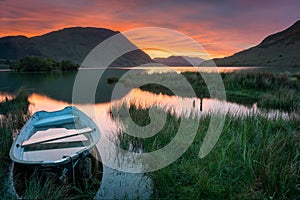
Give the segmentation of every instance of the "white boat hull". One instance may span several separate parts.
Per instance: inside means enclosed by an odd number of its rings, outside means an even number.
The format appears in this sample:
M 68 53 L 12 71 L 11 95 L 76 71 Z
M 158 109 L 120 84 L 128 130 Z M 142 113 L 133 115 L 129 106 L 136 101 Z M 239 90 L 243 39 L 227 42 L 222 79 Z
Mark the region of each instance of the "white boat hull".
M 100 131 L 96 124 L 85 114 L 75 107 L 69 106 L 62 110 L 53 112 L 40 111 L 35 113 L 27 122 L 21 130 L 18 136 L 14 141 L 10 151 L 10 156 L 13 161 L 22 164 L 30 165 L 53 166 L 58 166 L 88 155 L 91 150 L 99 140 L 100 136 Z

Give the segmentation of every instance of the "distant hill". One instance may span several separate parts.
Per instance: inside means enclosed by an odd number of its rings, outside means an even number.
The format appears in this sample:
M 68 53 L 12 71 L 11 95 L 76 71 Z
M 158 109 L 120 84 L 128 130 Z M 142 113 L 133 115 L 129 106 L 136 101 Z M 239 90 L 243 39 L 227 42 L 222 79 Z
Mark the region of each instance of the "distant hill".
M 80 64 L 93 48 L 106 39 L 120 32 L 118 32 L 102 28 L 92 28 L 72 27 L 52 32 L 39 36 L 28 38 L 24 36 L 9 36 L 0 38 L 0 59 L 19 59 L 28 56 L 34 56 L 53 59 L 58 61 L 65 60 L 70 60 Z M 135 66 L 153 62 L 149 56 L 141 50 L 136 50 L 122 56 L 113 63 L 112 66 Z M 125 37 L 123 38 L 130 43 Z
M 300 20 L 288 28 L 280 32 L 271 35 L 267 37 L 258 45 L 243 51 L 236 53 L 231 56 L 223 58 L 219 58 L 213 59 L 217 66 L 286 66 L 290 67 L 299 66 L 300 68 L 300 58 L 299 54 L 300 50 Z M 203 66 L 211 64 L 211 60 L 202 63 Z
M 197 66 L 205 60 L 197 57 L 179 56 L 171 56 L 167 58 L 154 58 L 153 60 L 157 63 L 158 63 L 169 66 Z

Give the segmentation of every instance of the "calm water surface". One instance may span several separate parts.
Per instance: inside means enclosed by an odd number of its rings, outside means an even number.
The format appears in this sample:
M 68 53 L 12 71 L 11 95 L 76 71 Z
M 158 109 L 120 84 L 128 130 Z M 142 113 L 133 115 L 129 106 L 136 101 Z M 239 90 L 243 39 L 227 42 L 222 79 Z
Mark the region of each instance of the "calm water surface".
M 122 76 L 128 69 L 120 70 L 106 70 L 99 82 L 97 92 L 95 96 L 95 104 L 84 104 L 76 105 L 82 108 L 87 107 L 93 107 L 95 114 L 93 119 L 98 125 L 104 137 L 114 138 L 118 132 L 122 131 L 122 126 L 111 118 L 109 111 L 112 106 L 117 106 L 125 103 L 127 106 L 134 105 L 139 108 L 150 108 L 154 106 L 170 112 L 177 117 L 200 117 L 209 113 L 219 112 L 224 113 L 228 113 L 234 116 L 242 116 L 255 113 L 270 118 L 275 118 L 280 115 L 285 118 L 289 117 L 287 113 L 281 113 L 275 110 L 271 110 L 267 112 L 259 109 L 255 104 L 248 106 L 238 104 L 214 99 L 203 99 L 203 110 L 200 112 L 200 99 L 196 98 L 186 98 L 152 93 L 133 88 L 127 88 L 128 93 L 121 95 L 116 99 L 111 99 L 114 86 L 107 83 L 107 78 L 114 76 Z M 40 110 L 51 111 L 59 110 L 69 105 L 72 105 L 72 93 L 74 81 L 76 77 L 76 72 L 59 73 L 18 73 L 2 70 L 0 73 L 0 100 L 13 95 L 19 88 L 23 87 L 27 89 L 30 93 L 29 101 L 31 102 L 30 109 L 32 113 Z M 104 166 L 102 183 L 95 198 L 101 198 L 105 199 L 112 198 L 122 198 L 126 196 L 130 198 L 149 198 L 151 194 L 151 179 L 142 174 L 134 174 L 117 171 L 105 166 Z M 228 72 L 243 70 L 255 71 L 261 68 L 244 68 L 232 67 L 230 68 L 223 68 L 219 71 Z M 140 72 L 150 73 L 163 72 L 157 68 L 135 69 Z M 194 68 L 187 68 L 178 67 L 171 69 L 177 72 L 186 71 L 193 71 Z

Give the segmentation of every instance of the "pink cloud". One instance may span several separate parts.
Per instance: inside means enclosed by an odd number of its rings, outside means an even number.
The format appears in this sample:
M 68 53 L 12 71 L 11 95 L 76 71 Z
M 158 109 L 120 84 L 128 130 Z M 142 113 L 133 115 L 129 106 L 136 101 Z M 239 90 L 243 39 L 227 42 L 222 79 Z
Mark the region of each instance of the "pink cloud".
M 0 12 L 0 36 L 13 35 L 22 35 L 31 36 L 40 35 L 48 32 L 66 27 L 77 26 L 88 26 L 101 27 L 121 31 L 148 26 L 153 26 L 172 29 L 181 32 L 198 41 L 214 57 L 226 56 L 243 49 L 257 44 L 266 36 L 272 33 L 282 30 L 290 25 L 298 19 L 298 9 L 300 5 L 299 1 L 293 0 L 288 0 L 284 2 L 268 1 L 248 1 L 244 0 L 240 1 L 235 0 L 221 1 L 139 1 L 131 0 L 127 1 L 71 0 L 42 0 L 25 0 L 23 1 L 11 0 L 0 1 L 1 14 Z

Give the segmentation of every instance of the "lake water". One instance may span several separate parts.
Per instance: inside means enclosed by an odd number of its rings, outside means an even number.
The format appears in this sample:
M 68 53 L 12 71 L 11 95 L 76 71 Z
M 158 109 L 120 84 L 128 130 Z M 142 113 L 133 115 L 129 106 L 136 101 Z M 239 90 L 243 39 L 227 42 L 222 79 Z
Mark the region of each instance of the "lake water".
M 93 120 L 97 123 L 104 137 L 116 137 L 116 133 L 123 130 L 118 122 L 114 121 L 109 112 L 112 106 L 121 104 L 134 105 L 139 108 L 150 108 L 154 106 L 170 112 L 177 117 L 200 117 L 209 113 L 215 112 L 228 113 L 234 116 L 242 116 L 255 113 L 261 115 L 271 118 L 277 118 L 279 115 L 289 119 L 288 113 L 281 113 L 275 110 L 271 110 L 267 112 L 258 108 L 255 103 L 246 106 L 232 102 L 221 101 L 216 99 L 203 99 L 202 111 L 200 111 L 200 98 L 188 98 L 151 93 L 134 88 L 126 88 L 127 92 L 118 96 L 118 98 L 111 98 L 114 87 L 115 86 L 107 83 L 107 78 L 114 76 L 119 78 L 130 69 L 117 69 L 103 70 L 103 74 L 99 82 L 95 98 L 95 103 L 88 102 L 83 104 L 76 104 L 82 108 L 92 106 L 95 112 L 95 117 Z M 72 105 L 72 95 L 73 87 L 77 72 L 35 73 L 19 73 L 2 70 L 0 73 L 0 100 L 13 95 L 16 91 L 22 87 L 28 90 L 30 94 L 29 101 L 31 102 L 30 109 L 32 113 L 40 110 L 51 111 L 59 110 L 69 105 Z M 142 174 L 134 174 L 117 171 L 104 165 L 102 182 L 96 197 L 105 199 L 126 197 L 131 198 L 149 198 L 151 194 L 151 180 Z M 184 68 L 180 67 L 164 70 L 149 67 L 136 69 L 136 72 L 150 73 L 163 72 L 175 70 L 176 72 L 187 71 L 194 71 L 195 68 L 188 67 Z M 242 71 L 271 70 L 267 68 L 244 68 L 232 67 L 230 68 L 219 68 L 223 72 Z M 286 71 L 276 68 L 278 73 Z M 203 69 L 209 72 L 209 68 Z M 89 72 L 91 72 L 96 69 L 90 69 Z

